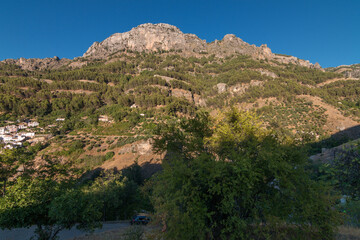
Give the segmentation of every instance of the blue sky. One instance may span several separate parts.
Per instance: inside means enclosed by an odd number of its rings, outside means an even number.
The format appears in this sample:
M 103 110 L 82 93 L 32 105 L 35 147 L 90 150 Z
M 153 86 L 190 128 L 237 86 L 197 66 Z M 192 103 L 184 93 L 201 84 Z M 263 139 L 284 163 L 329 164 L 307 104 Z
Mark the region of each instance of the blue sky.
M 133 27 L 146 22 L 156 23 L 163 22 L 177 26 L 185 33 L 193 33 L 209 42 L 222 38 L 225 34 L 232 33 L 249 43 L 257 45 L 266 44 L 276 53 L 288 54 L 314 62 L 318 62 L 324 67 L 336 66 L 344 64 L 360 63 L 360 0 L 240 0 L 234 1 L 224 0 L 220 1 L 210 0 L 175 1 L 171 0 L 95 0 L 0 0 L 0 60 L 8 58 L 40 58 L 56 56 L 70 58 L 81 56 L 94 41 L 102 41 L 113 33 L 129 31 Z

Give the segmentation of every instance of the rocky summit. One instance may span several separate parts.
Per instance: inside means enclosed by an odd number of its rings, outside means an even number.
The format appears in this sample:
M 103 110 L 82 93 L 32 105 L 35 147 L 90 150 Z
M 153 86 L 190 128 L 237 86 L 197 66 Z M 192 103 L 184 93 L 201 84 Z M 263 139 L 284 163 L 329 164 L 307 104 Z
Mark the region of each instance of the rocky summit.
M 265 44 L 258 47 L 249 44 L 232 34 L 225 35 L 222 40 L 216 41 L 209 43 L 193 34 L 185 34 L 176 27 L 168 24 L 162 23 L 155 24 L 147 23 L 138 26 L 125 33 L 116 33 L 101 42 L 94 42 L 90 48 L 84 53 L 83 57 L 92 59 L 97 58 L 103 59 L 122 51 L 128 50 L 141 52 L 162 51 L 174 51 L 186 56 L 198 56 L 201 54 L 213 54 L 218 57 L 224 57 L 236 54 L 247 55 L 257 59 L 266 59 L 275 60 L 281 63 L 290 63 L 307 67 L 316 68 L 321 68 L 319 64 L 312 64 L 308 61 L 303 60 L 290 56 L 279 55 L 272 53 L 271 49 Z
M 224 36 L 222 40 L 218 40 L 208 43 L 198 37 L 194 34 L 185 34 L 180 29 L 175 26 L 163 23 L 154 24 L 150 23 L 146 23 L 133 28 L 130 31 L 122 33 L 116 33 L 101 42 L 94 42 L 82 57 L 75 58 L 74 60 L 66 59 L 59 59 L 58 57 L 39 59 L 27 59 L 23 58 L 17 59 L 7 59 L 1 62 L 8 64 L 14 64 L 19 66 L 24 70 L 28 70 L 32 71 L 39 70 L 57 69 L 68 65 L 74 68 L 83 66 L 88 60 L 99 59 L 106 59 L 120 55 L 124 52 L 172 52 L 187 57 L 193 56 L 198 57 L 209 55 L 214 55 L 221 58 L 233 55 L 247 55 L 255 59 L 265 59 L 274 61 L 284 64 L 292 64 L 310 68 L 314 68 L 323 70 L 318 63 L 313 64 L 306 60 L 303 60 L 293 56 L 283 55 L 272 53 L 271 49 L 264 44 L 259 47 L 247 43 L 233 34 L 228 34 Z

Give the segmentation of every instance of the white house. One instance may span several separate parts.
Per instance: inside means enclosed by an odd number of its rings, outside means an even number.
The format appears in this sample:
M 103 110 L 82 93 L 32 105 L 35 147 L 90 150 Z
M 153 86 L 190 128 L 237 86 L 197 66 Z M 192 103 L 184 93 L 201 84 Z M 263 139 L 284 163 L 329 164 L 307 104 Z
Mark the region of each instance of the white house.
M 35 127 L 39 126 L 39 123 L 35 121 L 34 122 L 30 122 L 28 123 L 28 127 Z
M 23 123 L 22 123 L 18 125 L 18 128 L 21 129 L 27 129 L 27 125 Z
M 109 117 L 105 115 L 100 115 L 98 119 L 98 121 L 107 122 L 109 121 Z
M 10 126 L 6 126 L 6 128 L 10 133 L 17 132 L 18 131 L 18 127 L 15 125 L 8 125 Z
M 105 115 L 100 115 L 98 119 L 98 121 L 104 122 L 108 122 L 113 123 L 114 122 L 109 116 Z
M 21 133 L 17 136 L 21 136 L 30 138 L 34 138 L 35 137 L 35 133 L 33 132 L 23 132 Z
M 0 127 L 0 134 L 5 134 L 5 129 L 6 131 L 5 127 Z
M 11 141 L 16 142 L 20 142 L 24 141 L 26 137 L 24 136 L 19 136 L 15 135 L 17 136 L 13 136 L 11 140 Z
M 9 135 L 3 135 L 2 138 L 5 143 L 10 142 L 12 140 L 13 136 Z

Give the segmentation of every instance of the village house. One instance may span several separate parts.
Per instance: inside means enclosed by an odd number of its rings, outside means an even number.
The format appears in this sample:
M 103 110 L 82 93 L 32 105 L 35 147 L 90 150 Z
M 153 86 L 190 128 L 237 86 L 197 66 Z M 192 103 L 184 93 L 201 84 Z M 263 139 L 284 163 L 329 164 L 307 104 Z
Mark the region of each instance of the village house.
M 6 130 L 5 127 L 0 127 L 0 134 L 5 134 Z
M 30 138 L 34 138 L 35 137 L 35 133 L 33 132 L 23 132 L 18 135 L 19 136 Z
M 18 125 L 18 129 L 27 129 L 27 125 L 24 123 L 22 123 Z
M 3 141 L 3 142 L 7 143 L 11 141 L 13 137 L 12 135 L 2 135 L 1 137 Z
M 10 126 L 6 126 L 6 130 L 7 129 L 9 133 L 16 133 L 18 131 L 18 127 L 15 125 L 8 125 Z
M 65 121 L 65 118 L 57 118 L 56 121 Z
M 25 136 L 21 136 L 15 135 L 16 136 L 12 136 L 12 139 L 11 137 L 10 142 L 20 142 L 24 141 L 26 137 Z
M 29 122 L 28 125 L 28 127 L 35 127 L 39 126 L 39 123 L 35 121 L 31 122 Z
M 98 121 L 105 122 L 113 122 L 113 120 L 109 117 L 106 115 L 100 115 L 98 119 Z

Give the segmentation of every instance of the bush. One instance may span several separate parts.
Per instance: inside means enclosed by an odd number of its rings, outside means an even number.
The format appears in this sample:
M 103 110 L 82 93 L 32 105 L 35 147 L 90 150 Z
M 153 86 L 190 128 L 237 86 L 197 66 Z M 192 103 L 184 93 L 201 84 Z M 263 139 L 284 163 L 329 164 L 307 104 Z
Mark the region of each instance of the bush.
M 108 160 L 114 157 L 115 153 L 111 151 L 112 152 L 107 152 L 105 155 L 105 159 Z
M 144 232 L 144 228 L 141 226 L 132 226 L 126 229 L 128 230 L 125 231 L 123 240 L 142 240 L 143 238 Z

